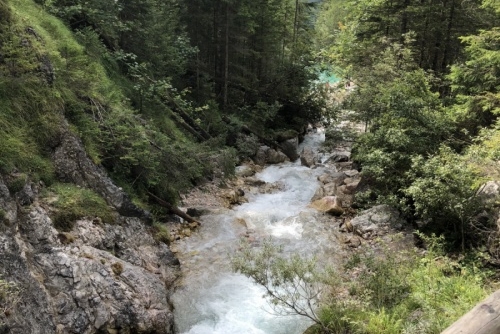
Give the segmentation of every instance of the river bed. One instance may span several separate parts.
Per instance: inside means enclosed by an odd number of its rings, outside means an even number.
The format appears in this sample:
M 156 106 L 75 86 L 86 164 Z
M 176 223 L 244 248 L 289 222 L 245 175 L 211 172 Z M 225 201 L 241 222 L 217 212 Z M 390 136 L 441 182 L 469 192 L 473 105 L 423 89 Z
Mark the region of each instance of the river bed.
M 270 238 L 275 242 L 283 245 L 285 252 L 297 252 L 303 255 L 315 255 L 327 262 L 341 257 L 341 248 L 336 236 L 338 228 L 333 219 L 325 216 L 307 207 L 319 185 L 317 177 L 323 173 L 325 167 L 311 168 L 302 166 L 298 161 L 269 166 L 256 175 L 257 178 L 269 183 L 279 182 L 284 185 L 282 190 L 269 194 L 247 194 L 248 203 L 229 209 L 221 209 L 216 212 L 201 217 L 201 226 L 192 236 L 175 242 L 172 246 L 181 263 L 182 278 L 171 300 L 175 308 L 174 316 L 178 332 L 188 334 L 232 334 L 236 333 L 249 334 L 299 334 L 312 324 L 309 320 L 296 316 L 281 317 L 273 314 L 263 296 L 265 291 L 244 276 L 231 271 L 230 256 L 236 252 L 243 236 L 252 241 L 252 247 L 258 247 L 263 240 Z M 299 149 L 307 145 L 317 151 L 324 139 L 324 133 L 320 131 L 308 135 Z

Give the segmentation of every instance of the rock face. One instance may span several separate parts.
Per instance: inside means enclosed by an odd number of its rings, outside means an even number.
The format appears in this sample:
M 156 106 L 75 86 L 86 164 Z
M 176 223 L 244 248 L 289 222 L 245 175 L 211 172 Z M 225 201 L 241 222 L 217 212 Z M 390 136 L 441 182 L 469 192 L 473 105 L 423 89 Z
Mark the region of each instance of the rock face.
M 360 213 L 359 215 L 352 219 L 350 223 L 354 232 L 366 239 L 375 236 L 385 234 L 390 227 L 400 229 L 404 221 L 401 219 L 399 211 L 387 205 L 378 205 Z
M 4 280 L 15 282 L 20 289 L 18 300 L 9 310 L 9 316 L 0 315 L 0 322 L 4 321 L 10 333 L 31 333 L 35 334 L 64 333 L 99 333 L 138 332 L 173 333 L 172 311 L 168 301 L 168 288 L 176 278 L 178 261 L 166 245 L 156 242 L 138 218 L 126 218 L 118 225 L 104 225 L 98 221 L 84 220 L 78 221 L 70 233 L 57 233 L 45 209 L 34 203 L 19 219 L 18 223 L 4 229 L 4 233 L 0 237 L 0 274 Z
M 174 333 L 172 309 L 167 298 L 179 271 L 179 262 L 170 250 L 168 246 L 155 240 L 142 220 L 129 215 L 144 216 L 144 212 L 133 205 L 123 191 L 119 188 L 96 166 L 89 160 L 78 139 L 67 133 L 54 154 L 59 177 L 101 192 L 124 215 L 117 217 L 115 225 L 103 224 L 99 218 L 78 220 L 71 231 L 59 232 L 54 228 L 49 215 L 50 205 L 38 199 L 39 187 L 29 181 L 16 193 L 12 195 L 0 174 L 0 279 L 14 283 L 18 290 L 4 299 L 0 299 L 0 307 L 6 311 L 0 313 L 0 333 L 24 334 L 109 333 Z
M 99 194 L 122 215 L 130 217 L 139 217 L 147 220 L 151 219 L 150 214 L 133 204 L 129 197 L 121 188 L 117 187 L 101 168 L 95 165 L 86 153 L 83 145 L 80 140 L 67 129 L 62 132 L 60 144 L 57 146 L 53 155 L 53 159 L 56 170 L 56 174 L 61 181 L 73 183 L 77 185 L 90 188 Z

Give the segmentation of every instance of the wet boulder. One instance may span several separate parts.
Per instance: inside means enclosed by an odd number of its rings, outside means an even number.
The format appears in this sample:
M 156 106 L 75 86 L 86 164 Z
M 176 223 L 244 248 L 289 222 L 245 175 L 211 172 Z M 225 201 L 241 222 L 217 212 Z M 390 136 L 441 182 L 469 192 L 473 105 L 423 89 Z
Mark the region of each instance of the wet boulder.
M 255 166 L 253 165 L 240 165 L 242 166 L 237 166 L 235 169 L 235 176 L 240 177 L 248 177 L 252 176 L 256 173 Z
M 239 189 L 232 189 L 227 191 L 222 195 L 228 207 L 232 206 L 233 205 L 237 205 L 243 203 L 247 201 L 245 197 L 244 198 L 245 193 L 242 189 L 238 188 Z
M 267 146 L 260 146 L 256 154 L 253 159 L 256 164 L 262 166 L 266 164 L 276 164 L 284 162 L 287 160 L 287 156 L 283 153 L 271 148 Z
M 345 173 L 341 172 L 333 172 L 329 173 L 325 173 L 321 175 L 318 177 L 318 181 L 319 181 L 324 184 L 333 183 L 338 184 L 336 185 L 341 185 L 347 177 Z
M 281 163 L 287 161 L 287 156 L 283 153 L 279 151 L 273 149 L 269 149 L 267 153 L 266 162 L 269 164 L 276 164 Z
M 298 137 L 294 137 L 296 138 L 289 139 L 280 143 L 282 149 L 284 154 L 291 160 L 289 161 L 294 161 L 298 159 L 299 158 L 298 149 Z
M 348 162 L 349 160 L 349 155 L 340 153 L 339 153 L 332 155 L 327 161 L 327 163 L 333 163 Z
M 300 158 L 301 162 L 301 165 L 308 167 L 311 167 L 315 165 L 318 161 L 319 160 L 316 154 L 313 150 L 313 149 L 309 147 L 305 147 L 302 151 Z

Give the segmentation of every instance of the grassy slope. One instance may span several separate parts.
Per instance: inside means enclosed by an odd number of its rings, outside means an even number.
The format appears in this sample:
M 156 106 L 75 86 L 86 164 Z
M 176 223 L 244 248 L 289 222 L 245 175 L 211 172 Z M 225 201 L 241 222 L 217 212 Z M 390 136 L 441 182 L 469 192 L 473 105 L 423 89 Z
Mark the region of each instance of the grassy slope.
M 155 122 L 149 121 L 149 116 L 140 116 L 130 106 L 127 94 L 134 94 L 133 90 L 123 90 L 128 84 L 126 79 L 120 75 L 111 55 L 92 31 L 73 33 L 58 19 L 46 13 L 42 7 L 29 0 L 0 0 L 1 7 L 6 12 L 10 7 L 10 18 L 1 26 L 0 35 L 3 57 L 0 63 L 0 172 L 9 173 L 16 171 L 28 173 L 49 183 L 53 181 L 53 169 L 50 160 L 50 153 L 57 140 L 64 119 L 69 120 L 72 130 L 81 136 L 89 154 L 96 163 L 102 163 L 119 183 L 135 195 L 144 199 L 146 191 L 152 191 L 168 200 L 175 201 L 177 194 L 211 172 L 210 157 L 213 148 L 194 144 L 192 140 L 176 127 L 169 117 L 169 110 L 164 111 Z

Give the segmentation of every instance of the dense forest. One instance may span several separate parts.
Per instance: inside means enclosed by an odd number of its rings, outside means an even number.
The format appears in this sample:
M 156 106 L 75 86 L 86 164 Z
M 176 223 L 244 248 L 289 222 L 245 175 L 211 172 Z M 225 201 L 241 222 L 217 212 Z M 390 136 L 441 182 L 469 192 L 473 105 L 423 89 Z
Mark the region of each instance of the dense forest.
M 355 138 L 352 158 L 363 174 L 354 205 L 356 210 L 382 203 L 397 207 L 411 226 L 420 231 L 419 242 L 428 245 L 438 234 L 443 253 L 452 258 L 467 259 L 449 270 L 469 270 L 471 262 L 477 272 L 467 279 L 490 280 L 500 262 L 500 235 L 497 197 L 484 194 L 485 183 L 499 180 L 500 132 L 498 118 L 500 111 L 500 4 L 494 0 L 334 0 L 314 1 L 292 0 L 0 0 L 0 172 L 14 194 L 30 179 L 62 197 L 67 196 L 66 213 L 53 218 L 59 229 L 70 230 L 73 220 L 90 213 L 78 211 L 70 198 L 81 191 L 75 188 L 73 194 L 65 194 L 53 161 L 54 151 L 66 131 L 80 137 L 91 160 L 110 175 L 138 207 L 152 213 L 147 218 L 155 223 L 169 221 L 170 210 L 189 189 L 214 179 L 232 177 L 236 165 L 254 156 L 262 142 L 276 144 L 303 134 L 308 123 L 322 122 L 326 127 L 349 114 L 350 120 L 364 125 L 364 132 Z M 325 310 L 318 331 L 380 333 L 384 324 L 360 327 L 355 317 L 357 306 L 336 304 Z M 384 314 L 388 322 L 397 323 L 396 298 L 384 296 L 371 320 Z M 340 82 L 326 85 L 317 79 L 321 71 L 333 72 Z M 327 141 L 342 140 L 343 134 L 327 128 Z M 103 217 L 108 210 L 92 192 L 90 206 L 102 205 Z M 433 323 L 429 332 L 437 333 L 444 325 Z M 343 96 L 331 106 L 331 96 Z M 400 334 L 403 325 L 390 327 Z M 0 222 L 6 213 L 0 208 Z

